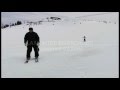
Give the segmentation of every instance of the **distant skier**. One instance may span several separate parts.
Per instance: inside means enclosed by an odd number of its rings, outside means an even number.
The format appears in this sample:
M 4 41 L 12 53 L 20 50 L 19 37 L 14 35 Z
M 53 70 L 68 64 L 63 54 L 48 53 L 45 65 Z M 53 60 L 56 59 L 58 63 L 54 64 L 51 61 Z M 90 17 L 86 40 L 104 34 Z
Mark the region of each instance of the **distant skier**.
M 84 38 L 84 42 L 86 42 L 86 37 L 84 35 L 83 40 Z
M 40 42 L 39 39 L 39 37 L 37 33 L 33 31 L 33 28 L 29 28 L 29 32 L 27 33 L 26 34 L 24 38 L 25 47 L 26 45 L 27 47 L 27 53 L 26 57 L 27 59 L 25 63 L 29 63 L 28 62 L 30 59 L 30 54 L 32 50 L 32 46 L 34 48 L 35 56 L 35 61 L 38 62 L 38 60 L 39 52 L 38 54 L 39 48 L 38 47 Z

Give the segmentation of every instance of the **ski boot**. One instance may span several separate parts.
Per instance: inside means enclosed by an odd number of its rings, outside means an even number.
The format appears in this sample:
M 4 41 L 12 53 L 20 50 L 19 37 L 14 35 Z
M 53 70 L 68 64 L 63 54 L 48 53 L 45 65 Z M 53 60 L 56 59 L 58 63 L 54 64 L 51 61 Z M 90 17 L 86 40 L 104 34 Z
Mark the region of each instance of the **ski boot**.
M 29 63 L 27 62 L 31 59 L 29 58 L 31 57 L 27 58 L 28 59 L 24 62 L 27 63 Z
M 38 57 L 35 57 L 35 62 L 38 62 Z

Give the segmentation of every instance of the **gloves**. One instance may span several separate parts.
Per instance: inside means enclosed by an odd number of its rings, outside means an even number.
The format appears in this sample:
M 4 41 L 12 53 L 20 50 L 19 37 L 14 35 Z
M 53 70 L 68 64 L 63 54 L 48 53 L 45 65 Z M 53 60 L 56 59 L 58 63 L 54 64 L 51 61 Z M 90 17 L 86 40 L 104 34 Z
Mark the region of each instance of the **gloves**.
M 37 46 L 41 45 L 39 44 L 41 43 L 37 43 Z
M 27 43 L 25 43 L 25 46 L 27 46 Z

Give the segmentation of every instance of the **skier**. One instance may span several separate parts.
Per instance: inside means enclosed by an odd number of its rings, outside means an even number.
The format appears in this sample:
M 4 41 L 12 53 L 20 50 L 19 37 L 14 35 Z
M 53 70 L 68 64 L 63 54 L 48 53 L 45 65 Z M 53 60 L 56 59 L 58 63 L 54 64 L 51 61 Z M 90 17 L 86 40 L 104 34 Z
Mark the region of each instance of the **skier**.
M 84 42 L 86 42 L 86 37 L 84 35 L 83 40 L 84 38 Z
M 30 27 L 29 30 L 28 34 L 27 32 L 24 38 L 24 39 L 25 46 L 27 46 L 27 53 L 26 57 L 27 59 L 25 63 L 29 63 L 28 62 L 30 59 L 30 54 L 32 50 L 32 46 L 34 48 L 35 56 L 35 62 L 39 62 L 38 61 L 39 52 L 38 54 L 39 48 L 38 47 L 40 42 L 39 39 L 39 37 L 37 33 L 32 30 L 34 29 Z

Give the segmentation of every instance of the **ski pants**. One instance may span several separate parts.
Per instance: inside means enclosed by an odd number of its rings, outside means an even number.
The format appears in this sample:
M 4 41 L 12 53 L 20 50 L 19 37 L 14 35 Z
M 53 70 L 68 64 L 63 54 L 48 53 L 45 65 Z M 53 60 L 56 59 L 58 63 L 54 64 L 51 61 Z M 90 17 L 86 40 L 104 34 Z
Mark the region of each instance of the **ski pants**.
M 28 45 L 27 48 L 27 58 L 30 58 L 30 54 L 32 50 L 32 48 L 34 48 L 35 56 L 36 57 L 40 56 L 39 55 L 38 50 L 39 52 L 39 49 L 37 45 Z

